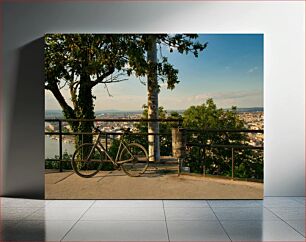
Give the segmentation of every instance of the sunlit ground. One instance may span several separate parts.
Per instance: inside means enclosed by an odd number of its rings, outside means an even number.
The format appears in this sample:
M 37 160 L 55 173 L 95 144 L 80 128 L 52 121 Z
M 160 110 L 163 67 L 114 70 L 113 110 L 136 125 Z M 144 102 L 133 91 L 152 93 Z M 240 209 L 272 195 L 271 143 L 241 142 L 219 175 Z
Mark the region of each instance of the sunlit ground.
M 178 176 L 174 166 L 172 172 L 164 172 L 155 168 L 150 168 L 142 177 L 129 177 L 122 170 L 108 171 L 102 171 L 91 178 L 84 178 L 80 177 L 71 171 L 57 172 L 59 171 L 46 171 L 45 178 L 45 198 L 48 199 L 263 199 L 263 183 L 240 181 L 234 181 L 227 179 L 185 175 Z

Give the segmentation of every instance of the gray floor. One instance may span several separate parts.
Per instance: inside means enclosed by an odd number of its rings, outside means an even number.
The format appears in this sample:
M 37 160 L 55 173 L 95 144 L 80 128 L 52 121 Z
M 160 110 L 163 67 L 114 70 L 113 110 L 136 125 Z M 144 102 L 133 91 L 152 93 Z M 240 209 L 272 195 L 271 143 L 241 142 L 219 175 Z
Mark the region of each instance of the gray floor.
M 1 230 L 2 240 L 67 241 L 244 241 L 305 241 L 305 197 L 266 197 L 263 201 L 257 200 L 121 200 L 38 200 L 1 198 Z

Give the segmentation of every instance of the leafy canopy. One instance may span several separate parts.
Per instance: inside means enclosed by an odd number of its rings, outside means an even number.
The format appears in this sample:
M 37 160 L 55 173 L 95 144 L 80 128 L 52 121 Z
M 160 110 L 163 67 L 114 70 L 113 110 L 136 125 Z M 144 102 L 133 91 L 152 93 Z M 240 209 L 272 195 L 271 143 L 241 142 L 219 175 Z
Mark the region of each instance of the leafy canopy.
M 126 80 L 126 76 L 134 75 L 138 77 L 146 76 L 152 72 L 156 73 L 160 80 L 166 81 L 169 89 L 173 89 L 178 82 L 178 71 L 168 62 L 167 58 L 162 56 L 157 63 L 150 63 L 147 59 L 147 55 L 148 49 L 152 35 L 148 34 L 49 34 L 45 36 L 45 89 L 50 90 L 62 108 L 65 118 L 72 119 L 94 119 L 94 97 L 92 93 L 92 89 L 99 84 L 105 85 L 107 90 L 107 84 Z M 192 53 L 197 57 L 200 51 L 206 49 L 207 43 L 201 44 L 195 40 L 199 36 L 191 34 L 178 34 L 174 35 L 162 34 L 154 35 L 157 45 L 161 45 L 168 46 L 170 52 L 176 50 L 180 53 Z M 90 132 L 94 122 L 70 122 L 74 131 Z M 61 90 L 66 85 L 69 89 L 70 99 L 73 106 L 69 105 Z M 149 87 L 155 89 L 155 84 L 148 83 Z M 90 135 L 87 142 L 91 142 L 92 139 Z
M 208 129 L 206 128 L 215 129 L 240 129 L 244 127 L 244 122 L 237 117 L 236 111 L 236 107 L 234 106 L 229 110 L 225 110 L 217 107 L 212 98 L 210 98 L 205 101 L 207 102 L 197 106 L 192 106 L 187 109 L 183 114 L 184 120 L 184 125 L 191 128 Z
M 148 48 L 148 42 L 149 34 L 49 34 L 45 36 L 45 72 L 46 76 L 45 80 L 45 84 L 46 89 L 50 89 L 53 84 L 59 84 L 62 80 L 64 85 L 70 82 L 77 83 L 79 78 L 85 73 L 90 76 L 90 85 L 92 87 L 99 83 L 107 84 L 119 80 L 115 78 L 104 80 L 115 72 L 123 73 L 129 76 L 133 74 L 137 77 L 146 76 L 152 68 L 156 68 L 160 80 L 167 82 L 169 89 L 173 89 L 178 82 L 178 70 L 173 67 L 168 61 L 167 57 L 161 57 L 158 61 L 157 66 L 152 66 L 147 62 L 146 55 Z M 176 34 L 172 35 L 166 34 L 155 34 L 159 46 L 163 45 L 168 47 L 170 52 L 176 50 L 180 53 L 184 54 L 192 53 L 196 57 L 207 47 L 207 43 L 202 44 L 197 41 L 198 35 L 194 34 Z

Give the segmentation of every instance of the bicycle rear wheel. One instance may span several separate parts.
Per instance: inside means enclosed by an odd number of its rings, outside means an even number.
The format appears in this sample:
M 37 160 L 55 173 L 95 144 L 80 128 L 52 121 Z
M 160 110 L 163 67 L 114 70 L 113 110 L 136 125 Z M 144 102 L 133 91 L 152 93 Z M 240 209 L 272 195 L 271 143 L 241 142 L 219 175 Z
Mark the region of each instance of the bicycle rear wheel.
M 148 167 L 149 163 L 148 156 L 147 152 L 145 148 L 139 144 L 135 143 L 132 143 L 127 145 L 128 146 L 123 148 L 121 152 L 119 158 L 119 162 L 123 170 L 126 174 L 130 176 L 135 177 L 142 175 L 146 170 Z
M 103 156 L 103 154 L 101 150 L 97 147 L 90 143 L 86 143 L 79 146 L 74 153 L 72 159 L 72 167 L 75 173 L 80 176 L 85 178 L 89 178 L 97 174 L 100 170 L 102 166 Z

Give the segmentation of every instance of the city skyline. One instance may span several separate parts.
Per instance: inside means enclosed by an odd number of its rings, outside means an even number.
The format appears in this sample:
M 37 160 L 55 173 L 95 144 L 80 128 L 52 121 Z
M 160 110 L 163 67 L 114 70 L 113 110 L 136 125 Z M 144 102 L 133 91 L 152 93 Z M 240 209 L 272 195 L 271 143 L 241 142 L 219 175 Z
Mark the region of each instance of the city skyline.
M 164 107 L 167 110 L 182 110 L 194 105 L 199 105 L 205 102 L 209 98 L 213 98 L 216 105 L 220 108 L 229 108 L 232 106 L 236 106 L 240 108 L 253 107 L 263 107 L 263 34 L 200 34 L 199 41 L 203 43 L 208 42 L 208 47 L 196 58 L 191 54 L 187 55 L 174 52 L 170 53 L 165 47 L 161 48 L 163 56 L 167 56 L 170 63 L 179 70 L 179 77 L 180 83 L 176 85 L 175 90 L 168 90 L 165 83 L 160 83 L 161 89 L 159 96 L 159 105 Z M 141 110 L 143 104 L 147 104 L 147 88 L 138 78 L 132 76 L 126 81 L 108 85 L 108 90 L 112 96 L 109 96 L 104 86 L 97 86 L 92 92 L 96 96 L 95 105 L 95 111 L 113 109 L 125 111 L 132 110 Z M 54 97 L 49 91 L 45 90 L 45 110 L 59 110 L 60 107 Z M 62 92 L 68 103 L 71 104 L 69 97 L 69 91 L 64 88 Z M 146 82 L 145 76 L 141 81 Z

